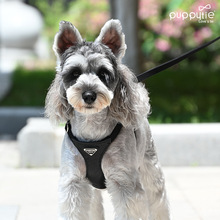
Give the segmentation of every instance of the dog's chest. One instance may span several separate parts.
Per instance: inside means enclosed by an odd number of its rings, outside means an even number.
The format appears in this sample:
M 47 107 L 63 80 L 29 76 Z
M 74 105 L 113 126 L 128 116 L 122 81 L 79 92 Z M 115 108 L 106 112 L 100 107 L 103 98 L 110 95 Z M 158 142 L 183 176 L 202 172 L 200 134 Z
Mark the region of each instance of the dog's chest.
M 70 122 L 67 122 L 66 126 L 65 128 L 70 139 L 74 145 L 78 150 L 84 159 L 85 160 L 86 168 L 86 176 L 94 187 L 99 189 L 103 189 L 106 188 L 105 181 L 105 177 L 103 173 L 101 165 L 102 165 L 102 159 L 109 146 L 114 142 L 121 130 L 122 126 L 120 123 L 116 125 L 111 134 L 105 138 L 99 141 L 88 142 L 84 142 L 79 140 L 73 135 Z
M 85 142 L 93 142 L 101 140 L 110 135 L 117 123 L 115 120 L 110 120 L 109 117 L 106 117 L 107 113 L 107 108 L 100 113 L 92 115 L 87 115 L 86 117 L 77 112 L 75 113 L 75 117 L 71 122 L 72 127 L 71 127 L 73 135 L 79 140 Z

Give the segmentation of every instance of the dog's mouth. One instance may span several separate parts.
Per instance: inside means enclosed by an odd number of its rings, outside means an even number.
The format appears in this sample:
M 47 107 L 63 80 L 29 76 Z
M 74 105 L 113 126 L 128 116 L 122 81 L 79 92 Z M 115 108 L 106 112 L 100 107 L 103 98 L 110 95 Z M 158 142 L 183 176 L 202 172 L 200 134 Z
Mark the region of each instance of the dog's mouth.
M 84 106 L 75 109 L 75 110 L 85 114 L 92 114 L 100 112 L 102 109 L 96 107 L 96 105 L 82 105 Z
M 89 106 L 84 106 L 84 108 L 89 109 L 93 109 L 95 107 L 91 105 L 87 105 Z

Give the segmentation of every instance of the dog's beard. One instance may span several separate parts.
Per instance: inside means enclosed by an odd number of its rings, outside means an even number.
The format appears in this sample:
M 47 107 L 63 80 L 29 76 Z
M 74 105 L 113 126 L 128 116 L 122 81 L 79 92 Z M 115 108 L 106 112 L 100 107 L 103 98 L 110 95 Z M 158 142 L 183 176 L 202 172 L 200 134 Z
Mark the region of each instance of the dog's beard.
M 85 91 L 81 88 L 85 87 L 80 84 L 82 83 L 77 83 L 74 85 L 69 87 L 66 92 L 67 96 L 67 99 L 69 103 L 74 109 L 74 110 L 84 114 L 92 114 L 97 113 L 101 111 L 110 105 L 113 98 L 113 92 L 109 90 L 101 82 L 99 85 L 95 85 L 92 87 L 98 87 L 98 89 L 95 89 L 96 96 L 97 96 L 95 101 L 93 103 L 89 104 L 88 104 L 83 100 L 82 95 Z

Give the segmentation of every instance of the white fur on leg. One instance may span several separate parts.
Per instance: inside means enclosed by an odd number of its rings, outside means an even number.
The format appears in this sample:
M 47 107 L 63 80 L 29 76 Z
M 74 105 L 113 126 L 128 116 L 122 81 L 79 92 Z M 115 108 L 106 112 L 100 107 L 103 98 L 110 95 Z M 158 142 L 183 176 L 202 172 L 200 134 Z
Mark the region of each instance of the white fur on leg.
M 169 220 L 171 219 L 169 209 L 169 204 L 167 198 L 163 174 L 160 168 L 160 164 L 149 164 L 151 163 L 148 159 L 147 162 L 144 167 L 145 172 L 144 170 L 143 180 L 144 186 L 147 192 L 149 201 L 150 217 L 151 215 L 150 220 Z
M 80 181 L 82 182 L 78 183 L 74 181 L 68 181 L 68 183 L 64 183 L 66 182 L 62 180 L 62 176 L 61 178 L 59 188 L 59 195 L 60 215 L 60 219 L 65 220 L 86 220 L 90 219 L 89 216 L 89 212 L 92 193 L 91 189 L 91 185 L 90 187 L 87 182 Z
M 171 220 L 171 217 L 169 211 L 169 206 L 166 195 L 166 192 L 162 192 L 164 193 L 158 197 L 160 197 L 157 202 L 155 197 L 155 202 L 152 204 L 150 208 L 151 208 L 151 216 L 152 220 Z M 161 202 L 158 202 L 159 201 Z
M 128 182 L 121 182 L 121 183 L 113 181 L 109 181 L 107 185 L 108 192 L 111 194 L 114 208 L 115 210 L 116 215 L 115 216 L 115 220 L 148 220 L 148 202 L 147 195 L 144 191 L 139 181 L 135 183 L 130 185 Z
M 89 220 L 104 220 L 104 216 L 103 201 L 101 191 L 96 189 L 93 189 L 93 193 L 91 202 L 90 207 L 90 209 Z

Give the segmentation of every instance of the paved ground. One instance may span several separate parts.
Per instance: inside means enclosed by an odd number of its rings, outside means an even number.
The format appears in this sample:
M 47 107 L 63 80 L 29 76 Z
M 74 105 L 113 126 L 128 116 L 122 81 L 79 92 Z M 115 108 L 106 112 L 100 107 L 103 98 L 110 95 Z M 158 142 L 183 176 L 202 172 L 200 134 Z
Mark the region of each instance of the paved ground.
M 6 150 L 0 142 L 0 220 L 53 220 L 57 219 L 57 186 L 59 175 L 58 169 L 22 169 L 16 168 L 19 162 L 19 158 L 17 153 L 17 149 L 14 143 L 7 143 L 9 147 Z M 220 167 L 163 167 L 166 179 L 167 190 L 169 197 L 171 206 L 171 210 L 174 220 L 220 220 Z M 106 220 L 113 220 L 113 210 L 108 197 L 104 194 L 105 202 Z
M 5 169 L 0 171 L 0 220 L 53 220 L 57 219 L 57 185 L 59 173 L 57 169 Z M 181 168 L 165 167 L 164 171 L 166 178 L 168 195 L 169 195 L 172 212 L 174 220 L 220 220 L 220 167 Z M 105 194 L 106 219 L 109 220 L 113 219 L 112 215 L 113 211 L 109 201 Z

